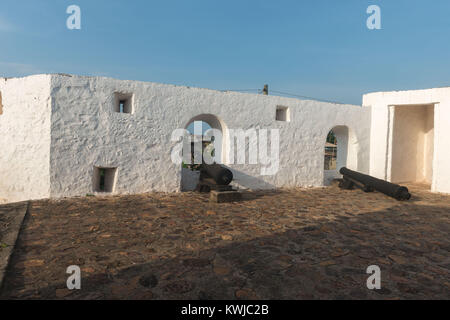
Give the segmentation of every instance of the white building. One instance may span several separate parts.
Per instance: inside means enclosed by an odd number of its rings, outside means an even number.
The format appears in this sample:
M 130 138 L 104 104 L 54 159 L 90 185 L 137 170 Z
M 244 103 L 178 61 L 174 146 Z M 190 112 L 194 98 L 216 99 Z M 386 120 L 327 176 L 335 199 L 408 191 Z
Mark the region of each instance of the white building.
M 143 193 L 152 191 L 175 192 L 181 188 L 181 166 L 171 160 L 173 149 L 178 143 L 171 139 L 175 129 L 186 128 L 195 120 L 202 120 L 223 133 L 222 159 L 234 172 L 236 187 L 267 190 L 282 187 L 321 187 L 337 172 L 324 172 L 324 145 L 328 133 L 332 128 L 338 139 L 338 169 L 343 166 L 395 182 L 429 182 L 433 191 L 450 193 L 450 172 L 449 163 L 450 140 L 444 138 L 448 133 L 450 122 L 450 88 L 408 92 L 366 94 L 362 106 L 344 105 L 271 96 L 218 91 L 135 81 L 125 81 L 106 78 L 63 75 L 35 75 L 23 78 L 0 79 L 0 197 L 4 203 L 33 199 L 83 196 L 99 191 L 99 174 L 104 174 L 102 190 L 117 194 Z M 227 162 L 232 141 L 228 134 L 235 129 L 279 129 L 279 170 L 274 175 L 261 175 L 262 164 L 231 164 Z
M 363 105 L 372 107 L 372 113 L 370 145 L 370 171 L 371 175 L 396 183 L 405 182 L 425 182 L 430 184 L 432 192 L 450 193 L 450 88 L 439 88 L 435 89 L 393 92 L 385 92 L 366 94 L 363 98 Z

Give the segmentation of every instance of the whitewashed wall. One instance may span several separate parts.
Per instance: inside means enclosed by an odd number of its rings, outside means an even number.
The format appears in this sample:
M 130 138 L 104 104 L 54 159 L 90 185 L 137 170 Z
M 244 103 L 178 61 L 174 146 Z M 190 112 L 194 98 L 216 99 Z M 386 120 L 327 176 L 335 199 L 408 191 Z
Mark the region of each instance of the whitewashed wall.
M 173 130 L 186 127 L 190 120 L 202 114 L 216 115 L 224 129 L 280 129 L 280 170 L 274 176 L 261 176 L 259 165 L 230 165 L 235 175 L 235 185 L 244 188 L 260 189 L 297 186 L 308 187 L 322 186 L 324 182 L 324 142 L 329 129 L 339 126 L 348 126 L 347 158 L 346 166 L 382 178 L 391 179 L 393 126 L 395 118 L 392 106 L 434 104 L 434 148 L 433 166 L 432 191 L 450 193 L 450 139 L 447 139 L 450 121 L 450 88 L 370 94 L 363 96 L 363 107 L 232 92 L 220 92 L 211 90 L 104 78 L 52 75 L 39 75 L 16 79 L 0 79 L 0 91 L 2 95 L 3 113 L 0 118 L 0 202 L 10 202 L 51 197 L 82 196 L 93 192 L 93 166 L 118 167 L 115 193 L 138 193 L 150 191 L 162 191 L 171 192 L 180 190 L 181 167 L 171 162 L 171 152 L 175 142 L 169 141 Z M 114 92 L 133 93 L 134 114 L 120 114 L 113 111 L 115 98 Z M 290 122 L 275 121 L 275 110 L 278 105 L 290 107 Z
M 261 165 L 230 165 L 235 177 L 235 185 L 242 188 L 269 189 L 280 187 L 318 187 L 324 184 L 324 143 L 329 130 L 337 126 L 349 126 L 347 166 L 365 172 L 369 171 L 371 109 L 367 108 L 261 95 L 237 93 L 133 81 L 124 81 L 106 78 L 59 75 L 38 75 L 17 79 L 0 79 L 0 90 L 2 94 L 3 110 L 0 120 L 0 201 L 7 202 L 54 197 L 79 196 L 94 193 L 93 172 L 94 167 L 118 167 L 115 193 L 126 194 L 154 191 L 173 192 L 180 190 L 181 178 L 181 166 L 171 162 L 171 152 L 176 143 L 171 141 L 171 133 L 178 128 L 185 128 L 192 119 L 203 114 L 215 115 L 226 133 L 229 129 L 280 129 L 280 164 L 278 174 L 270 176 L 261 176 Z M 115 93 L 133 94 L 133 114 L 114 113 Z M 288 107 L 290 112 L 290 122 L 281 122 L 274 120 L 277 105 Z
M 450 140 L 448 136 L 450 132 L 450 88 L 438 88 L 436 89 L 392 92 L 381 92 L 364 95 L 363 100 L 363 106 L 372 106 L 372 115 L 371 136 L 370 143 L 371 147 L 370 166 L 370 171 L 372 175 L 384 179 L 391 180 L 392 174 L 392 149 L 393 125 L 395 122 L 395 115 L 394 106 L 423 105 L 434 104 L 434 148 L 429 147 L 429 150 L 434 150 L 433 165 L 432 191 L 446 193 L 450 193 L 450 168 L 449 164 L 450 154 Z
M 0 116 L 0 202 L 14 202 L 32 199 L 48 198 L 50 194 L 49 166 L 50 162 L 50 116 L 51 112 L 50 91 L 50 75 L 37 75 L 24 78 L 0 78 L 0 90 L 2 97 L 3 112 Z
M 150 191 L 180 191 L 181 167 L 171 162 L 171 151 L 175 143 L 170 141 L 172 131 L 178 128 L 185 128 L 189 121 L 200 114 L 211 114 L 217 116 L 228 129 L 280 128 L 280 171 L 275 176 L 260 176 L 260 165 L 231 165 L 236 180 L 235 184 L 243 188 L 264 189 L 299 186 L 322 186 L 324 179 L 324 145 L 327 134 L 331 128 L 340 125 L 348 126 L 356 138 L 354 149 L 358 151 L 356 169 L 369 173 L 370 108 L 362 108 L 358 106 L 342 105 L 269 96 L 229 92 L 225 93 L 211 90 L 159 84 L 101 78 L 53 75 L 51 85 L 51 93 L 53 100 L 50 171 L 51 181 L 51 197 L 86 195 L 93 192 L 93 166 L 119 167 L 115 193 L 138 193 Z M 121 114 L 113 112 L 114 92 L 134 93 L 134 114 Z M 276 105 L 290 107 L 290 122 L 275 122 Z

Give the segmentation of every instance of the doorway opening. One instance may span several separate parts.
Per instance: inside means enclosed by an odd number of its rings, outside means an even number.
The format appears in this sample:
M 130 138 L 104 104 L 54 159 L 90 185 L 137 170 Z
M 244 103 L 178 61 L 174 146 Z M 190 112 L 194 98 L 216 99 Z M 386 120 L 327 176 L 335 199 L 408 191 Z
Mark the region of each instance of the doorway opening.
M 325 148 L 325 155 L 324 170 L 336 170 L 337 166 L 337 140 L 336 136 L 332 130 L 328 133 Z
M 394 118 L 392 130 L 392 149 L 390 177 L 391 182 L 396 183 L 402 183 L 413 182 L 427 184 L 431 187 L 433 176 L 434 142 L 434 103 L 427 105 L 414 105 L 394 106 Z
M 358 170 L 358 142 L 356 137 L 352 130 L 348 127 L 344 125 L 340 125 L 332 128 L 328 133 L 325 140 L 324 157 L 324 185 L 330 185 L 333 180 L 341 178 L 339 171 L 342 167 L 346 167 L 352 170 Z
M 200 179 L 200 166 L 204 163 L 212 164 L 213 163 L 223 163 L 225 151 L 224 136 L 226 131 L 226 127 L 220 119 L 213 115 L 209 114 L 201 114 L 191 119 L 185 127 L 189 133 L 190 143 L 184 144 L 183 149 L 183 157 L 181 181 L 181 191 L 191 191 L 195 190 Z M 190 158 L 190 162 L 185 160 Z M 197 147 L 201 144 L 201 148 Z

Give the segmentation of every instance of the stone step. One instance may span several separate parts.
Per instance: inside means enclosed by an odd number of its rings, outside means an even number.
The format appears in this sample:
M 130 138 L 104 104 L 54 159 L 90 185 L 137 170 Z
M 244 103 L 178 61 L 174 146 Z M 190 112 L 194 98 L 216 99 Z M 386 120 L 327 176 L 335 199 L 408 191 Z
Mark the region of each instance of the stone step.
M 242 198 L 242 193 L 238 191 L 232 190 L 234 191 L 211 191 L 210 197 L 210 201 L 213 202 L 217 203 L 221 203 L 236 202 L 241 200 Z

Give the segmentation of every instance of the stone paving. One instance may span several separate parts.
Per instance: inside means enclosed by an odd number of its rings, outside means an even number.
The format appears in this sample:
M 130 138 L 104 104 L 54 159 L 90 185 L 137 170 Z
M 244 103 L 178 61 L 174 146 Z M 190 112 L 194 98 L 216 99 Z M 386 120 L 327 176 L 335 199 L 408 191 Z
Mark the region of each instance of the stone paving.
M 19 234 L 22 223 L 27 211 L 28 203 L 21 202 L 23 203 L 17 203 L 0 206 L 0 288 L 2 287 L 7 268 Z
M 426 191 L 424 186 L 412 185 L 413 198 L 408 202 L 398 202 L 379 193 L 364 193 L 358 190 L 342 191 L 335 186 L 317 189 L 293 189 L 270 192 L 245 192 L 242 202 L 225 204 L 209 203 L 207 194 L 188 193 L 178 194 L 151 194 L 105 198 L 88 197 L 56 201 L 39 201 L 33 202 L 19 238 L 1 294 L 2 299 L 272 299 L 450 299 L 450 196 L 435 194 Z M 72 291 L 66 290 L 66 267 L 77 264 L 82 270 L 82 290 Z M 371 265 L 378 265 L 381 269 L 381 290 L 368 290 L 366 268 Z

